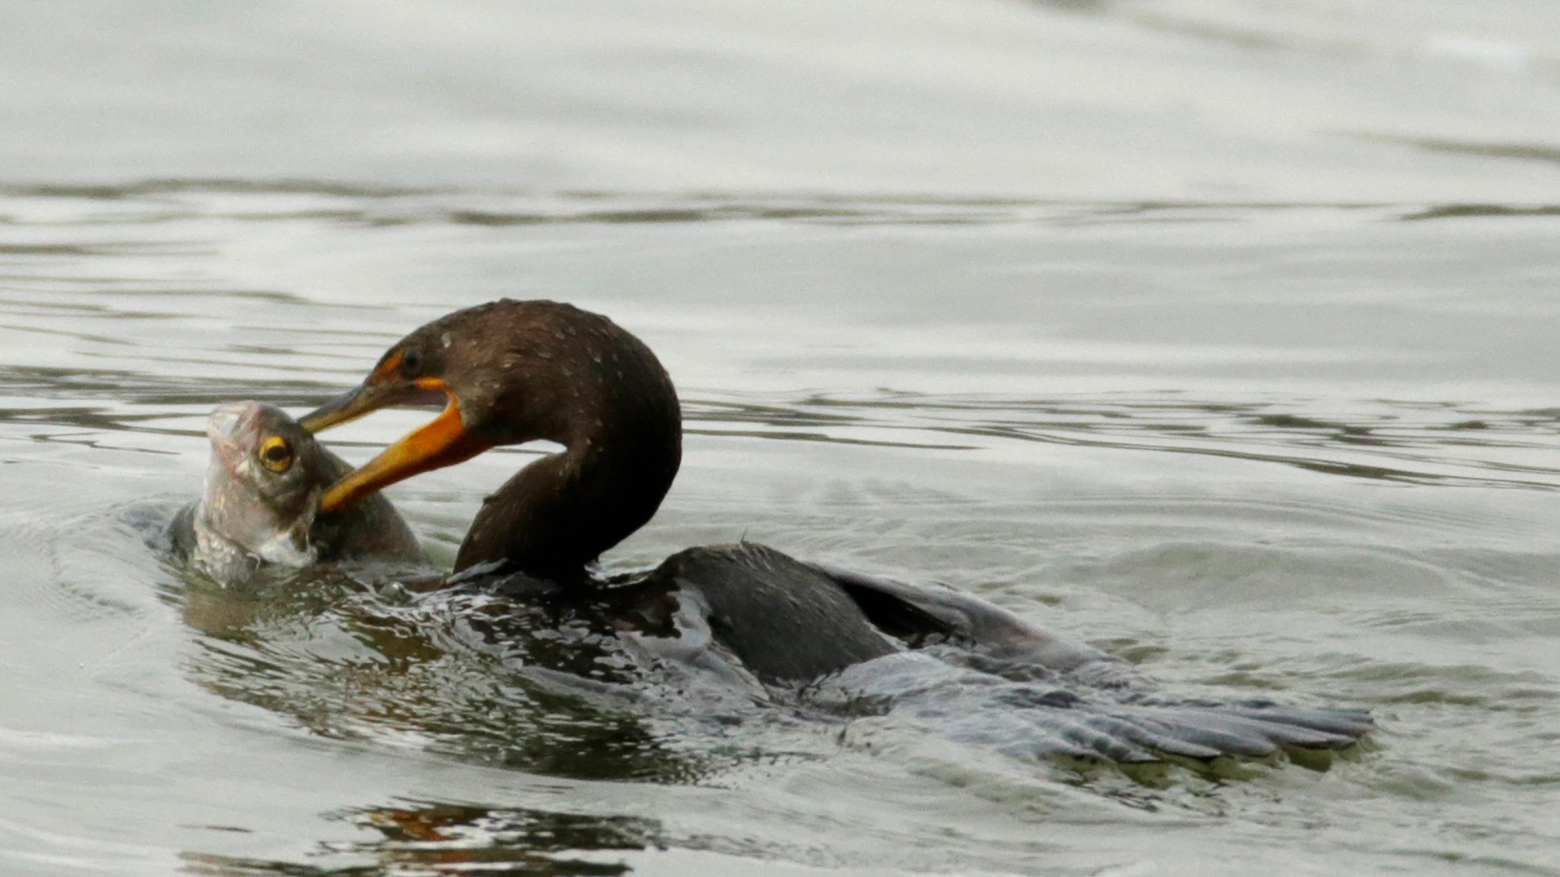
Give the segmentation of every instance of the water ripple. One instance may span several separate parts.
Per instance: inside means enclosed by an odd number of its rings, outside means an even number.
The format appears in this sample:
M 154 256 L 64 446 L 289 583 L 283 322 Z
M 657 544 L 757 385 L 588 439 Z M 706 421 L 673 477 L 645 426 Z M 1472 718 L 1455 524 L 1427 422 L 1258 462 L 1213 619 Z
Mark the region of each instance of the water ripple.
M 1191 200 L 1096 201 L 917 195 L 870 195 L 800 192 L 782 194 L 730 192 L 505 191 L 501 189 L 410 188 L 325 180 L 222 179 L 148 179 L 116 185 L 0 185 L 0 210 L 13 228 L 78 229 L 148 226 L 217 219 L 251 222 L 306 221 L 377 227 L 417 224 L 501 227 L 567 224 L 658 224 L 778 222 L 836 226 L 961 226 L 1034 225 L 1064 227 L 1099 224 L 1189 222 L 1227 223 L 1285 214 L 1335 215 L 1339 219 L 1415 220 L 1499 217 L 1550 218 L 1560 213 L 1559 204 L 1458 202 L 1393 204 L 1383 202 Z M 153 252 L 199 254 L 200 241 L 142 240 L 76 242 L 55 240 L 32 243 L 0 243 L 0 256 L 122 256 Z M 1553 160 L 1552 147 L 1473 144 L 1410 140 L 1409 146 L 1475 155 Z M 104 204 L 114 212 L 87 218 L 77 212 L 63 222 L 54 210 L 34 211 L 28 204 L 83 202 Z M 1392 140 L 1375 134 L 1364 139 Z

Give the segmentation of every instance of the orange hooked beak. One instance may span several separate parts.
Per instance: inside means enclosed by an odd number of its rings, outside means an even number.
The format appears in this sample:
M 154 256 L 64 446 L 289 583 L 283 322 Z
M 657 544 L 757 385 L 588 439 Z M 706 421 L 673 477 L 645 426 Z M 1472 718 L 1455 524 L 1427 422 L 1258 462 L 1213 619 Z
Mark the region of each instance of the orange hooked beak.
M 300 425 L 313 434 L 389 406 L 427 404 L 443 395 L 446 406 L 437 418 L 400 439 L 369 462 L 330 486 L 321 498 L 319 508 L 321 513 L 337 511 L 382 488 L 418 474 L 462 462 L 492 448 L 493 444 L 474 438 L 464 427 L 458 399 L 441 378 L 426 377 L 408 381 L 394 373 L 399 361 L 398 354 L 383 362 L 362 384 L 301 418 Z

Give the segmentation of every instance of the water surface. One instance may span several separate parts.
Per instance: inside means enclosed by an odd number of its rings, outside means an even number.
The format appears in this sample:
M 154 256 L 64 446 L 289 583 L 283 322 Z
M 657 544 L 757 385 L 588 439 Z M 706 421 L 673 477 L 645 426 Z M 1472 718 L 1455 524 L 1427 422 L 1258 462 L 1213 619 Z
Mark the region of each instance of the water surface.
M 1283 862 L 1290 873 L 1556 873 L 1560 837 L 1560 593 L 1556 589 L 1560 408 L 1554 143 L 1557 67 L 1548 5 L 1231 3 L 882 3 L 510 9 L 499 4 L 218 8 L 190 5 L 128 23 L 87 2 L 16 12 L 0 32 L 7 111 L 25 121 L 0 147 L 0 469 L 10 500 L 1 511 L 0 858 L 7 873 L 745 873 L 1240 874 Z M 253 396 L 301 411 L 361 377 L 388 344 L 431 316 L 502 296 L 560 298 L 610 315 L 656 349 L 683 394 L 688 432 L 683 471 L 656 520 L 605 558 L 610 570 L 640 569 L 687 545 L 751 537 L 803 557 L 908 579 L 948 581 L 1127 659 L 1176 694 L 1371 707 L 1381 728 L 1372 744 L 1320 772 L 1280 761 L 1231 778 L 1175 767 L 1156 777 L 1003 756 L 885 717 L 828 723 L 711 700 L 629 704 L 514 671 L 486 607 L 368 589 L 347 578 L 237 595 L 191 578 L 149 551 L 138 528 L 196 495 L 205 463 L 204 417 L 216 403 Z M 446 565 L 484 494 L 535 451 L 519 448 L 397 485 L 389 494 Z M 427 416 L 396 411 L 330 433 L 331 446 L 359 461 Z

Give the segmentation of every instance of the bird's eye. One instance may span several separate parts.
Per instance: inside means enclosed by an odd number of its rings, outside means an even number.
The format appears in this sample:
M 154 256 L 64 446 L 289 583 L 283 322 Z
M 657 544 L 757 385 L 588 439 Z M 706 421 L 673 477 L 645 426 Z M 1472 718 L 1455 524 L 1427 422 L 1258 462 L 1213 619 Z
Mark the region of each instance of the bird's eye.
M 294 459 L 293 449 L 287 440 L 279 436 L 272 436 L 263 443 L 258 453 L 259 458 L 262 464 L 272 471 L 279 473 L 287 471 Z
M 403 374 L 414 375 L 418 372 L 421 364 L 421 354 L 415 350 L 404 351 L 401 357 L 400 363 L 400 367 Z

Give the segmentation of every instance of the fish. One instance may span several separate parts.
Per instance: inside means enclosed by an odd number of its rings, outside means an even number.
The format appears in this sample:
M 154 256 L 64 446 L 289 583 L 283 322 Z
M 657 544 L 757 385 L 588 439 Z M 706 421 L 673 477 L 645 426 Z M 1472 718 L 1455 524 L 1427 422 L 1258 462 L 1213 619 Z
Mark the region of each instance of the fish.
M 351 471 L 351 466 L 322 445 L 294 419 L 275 406 L 254 401 L 242 401 L 221 405 L 210 415 L 206 432 L 212 448 L 201 497 L 180 510 L 169 524 L 166 542 L 174 555 L 199 572 L 226 584 L 246 581 L 262 568 L 299 569 L 326 562 L 373 562 L 427 565 L 428 559 L 415 535 L 389 501 L 378 493 L 347 509 L 321 515 L 318 500 L 329 486 Z

